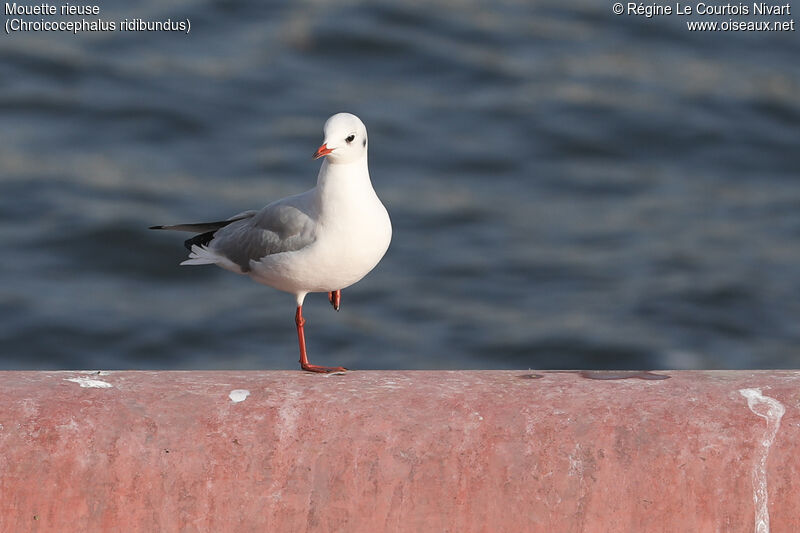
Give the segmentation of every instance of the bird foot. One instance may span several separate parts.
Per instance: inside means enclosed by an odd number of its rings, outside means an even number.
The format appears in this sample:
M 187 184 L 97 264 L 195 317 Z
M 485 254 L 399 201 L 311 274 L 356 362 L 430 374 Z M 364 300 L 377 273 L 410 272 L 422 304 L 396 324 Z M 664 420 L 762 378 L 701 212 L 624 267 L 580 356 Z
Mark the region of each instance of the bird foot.
M 340 307 L 341 297 L 341 290 L 337 290 L 335 291 L 331 291 L 328 293 L 329 301 L 335 310 L 339 311 Z
M 327 374 L 332 373 L 344 373 L 348 370 L 343 367 L 329 367 L 316 365 L 308 363 L 309 364 L 301 364 L 302 370 L 310 372 Z

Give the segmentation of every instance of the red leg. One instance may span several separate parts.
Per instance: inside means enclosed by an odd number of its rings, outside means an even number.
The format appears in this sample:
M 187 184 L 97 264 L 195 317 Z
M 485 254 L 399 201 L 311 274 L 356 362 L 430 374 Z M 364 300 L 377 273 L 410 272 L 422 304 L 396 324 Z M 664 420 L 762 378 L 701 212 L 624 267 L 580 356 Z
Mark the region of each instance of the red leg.
M 302 315 L 302 306 L 298 306 L 297 309 L 295 318 L 297 329 L 300 353 L 300 360 L 301 368 L 306 371 L 321 373 L 342 372 L 348 370 L 342 367 L 327 367 L 310 364 L 307 357 L 304 335 L 304 328 L 305 320 Z
M 328 293 L 330 302 L 333 307 L 336 311 L 339 311 L 341 298 L 341 290 L 336 290 Z

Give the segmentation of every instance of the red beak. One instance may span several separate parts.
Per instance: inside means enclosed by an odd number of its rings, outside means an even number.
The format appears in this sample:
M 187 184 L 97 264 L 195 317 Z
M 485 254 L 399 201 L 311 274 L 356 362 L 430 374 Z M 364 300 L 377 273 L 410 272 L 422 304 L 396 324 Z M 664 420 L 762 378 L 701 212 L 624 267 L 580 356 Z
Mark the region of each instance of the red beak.
M 313 155 L 313 159 L 317 159 L 326 155 L 330 154 L 333 150 L 333 149 L 328 148 L 326 144 L 322 144 Z

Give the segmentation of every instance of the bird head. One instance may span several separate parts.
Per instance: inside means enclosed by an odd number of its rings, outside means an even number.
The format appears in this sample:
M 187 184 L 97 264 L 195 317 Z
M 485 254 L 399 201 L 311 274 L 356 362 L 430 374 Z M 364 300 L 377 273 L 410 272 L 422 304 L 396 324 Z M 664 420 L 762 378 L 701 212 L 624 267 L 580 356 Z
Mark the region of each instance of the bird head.
M 366 156 L 368 143 L 366 127 L 357 116 L 349 113 L 339 113 L 330 117 L 326 122 L 323 129 L 324 142 L 313 155 L 314 159 L 325 156 L 331 164 L 354 162 Z

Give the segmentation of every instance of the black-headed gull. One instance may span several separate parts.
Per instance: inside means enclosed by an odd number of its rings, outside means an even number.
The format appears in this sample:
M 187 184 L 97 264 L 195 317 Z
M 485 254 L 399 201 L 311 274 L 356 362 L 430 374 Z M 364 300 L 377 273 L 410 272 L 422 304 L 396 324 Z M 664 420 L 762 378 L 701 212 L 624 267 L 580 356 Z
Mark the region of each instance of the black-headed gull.
M 329 118 L 324 125 L 324 142 L 314 154 L 314 159 L 325 157 L 319 172 L 316 187 L 306 192 L 273 202 L 259 211 L 246 211 L 223 221 L 167 226 L 154 226 L 150 228 L 193 232 L 199 234 L 185 241 L 185 245 L 190 251 L 189 258 L 182 265 L 214 264 L 231 271 L 249 276 L 255 281 L 295 295 L 297 304 L 295 319 L 300 349 L 300 363 L 303 370 L 325 373 L 346 370 L 341 367 L 327 367 L 309 364 L 306 351 L 302 307 L 306 294 L 313 292 L 327 292 L 332 305 L 338 310 L 341 290 L 359 281 L 376 266 L 388 249 L 392 232 L 389 215 L 373 189 L 368 170 L 367 153 L 368 141 L 366 128 L 359 118 L 349 113 L 339 113 Z

